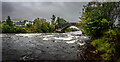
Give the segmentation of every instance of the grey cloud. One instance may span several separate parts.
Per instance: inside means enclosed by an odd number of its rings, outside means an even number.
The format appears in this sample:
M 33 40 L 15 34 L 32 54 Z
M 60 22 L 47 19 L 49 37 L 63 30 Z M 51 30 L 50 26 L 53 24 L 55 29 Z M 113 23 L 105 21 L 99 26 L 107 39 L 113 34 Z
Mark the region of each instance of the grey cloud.
M 3 2 L 89 2 L 93 0 L 91 0 L 3 0 Z
M 3 0 L 3 2 L 88 2 L 92 1 L 97 2 L 119 2 L 120 0 Z
M 79 21 L 78 18 L 79 15 L 80 17 L 80 13 L 78 13 L 82 11 L 83 4 L 84 5 L 88 3 L 82 2 L 3 2 L 2 8 L 3 12 L 2 11 L 3 15 L 3 19 L 4 19 L 8 16 L 11 16 L 11 18 L 16 19 L 16 18 L 18 19 L 22 18 L 20 19 L 25 19 L 32 20 L 36 18 L 37 17 L 42 17 L 48 19 L 46 20 L 50 20 L 51 16 L 54 14 L 57 16 L 61 17 L 67 20 L 72 22 L 73 21 L 77 21 L 75 22 Z
M 0 1 L 0 21 L 2 18 L 2 4 L 1 0 Z

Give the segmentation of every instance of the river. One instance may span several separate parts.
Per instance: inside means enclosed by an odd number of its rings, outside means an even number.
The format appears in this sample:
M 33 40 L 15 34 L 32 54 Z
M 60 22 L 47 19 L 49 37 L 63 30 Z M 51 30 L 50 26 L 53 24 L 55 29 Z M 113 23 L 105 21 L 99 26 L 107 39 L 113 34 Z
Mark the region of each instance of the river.
M 5 60 L 80 60 L 85 59 L 82 56 L 82 52 L 84 51 L 82 51 L 85 47 L 87 41 L 88 43 L 89 38 L 86 36 L 74 35 L 72 31 L 72 35 L 71 33 L 33 33 L 17 34 L 2 34 L 1 39 L 2 37 L 2 58 L 3 62 Z

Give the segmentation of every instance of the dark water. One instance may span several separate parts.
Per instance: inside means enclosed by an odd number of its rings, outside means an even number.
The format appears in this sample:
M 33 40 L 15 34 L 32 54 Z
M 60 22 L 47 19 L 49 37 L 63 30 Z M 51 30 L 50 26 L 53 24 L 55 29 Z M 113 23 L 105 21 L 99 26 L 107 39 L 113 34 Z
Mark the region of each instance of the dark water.
M 36 33 L 30 33 L 28 34 L 2 34 L 2 60 L 79 60 L 83 59 L 81 55 L 82 55 L 82 51 L 85 47 L 86 42 L 85 41 L 89 39 L 85 36 L 77 36 L 66 33 L 38 33 L 40 34 Z

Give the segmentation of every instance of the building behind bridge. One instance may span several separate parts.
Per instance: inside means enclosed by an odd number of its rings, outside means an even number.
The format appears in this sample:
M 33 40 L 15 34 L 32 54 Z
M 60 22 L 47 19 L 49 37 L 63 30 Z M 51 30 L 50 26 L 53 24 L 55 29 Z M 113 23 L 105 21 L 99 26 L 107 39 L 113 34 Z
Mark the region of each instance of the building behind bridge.
M 13 21 L 13 24 L 15 24 L 15 26 L 26 26 L 28 24 L 33 24 L 33 21 L 23 20 L 21 21 Z
M 21 26 L 22 27 L 27 25 L 28 24 L 33 24 L 33 21 L 23 20 L 18 21 L 14 20 L 12 20 L 14 25 L 17 26 Z M 2 20 L 1 23 L 5 22 L 7 20 Z

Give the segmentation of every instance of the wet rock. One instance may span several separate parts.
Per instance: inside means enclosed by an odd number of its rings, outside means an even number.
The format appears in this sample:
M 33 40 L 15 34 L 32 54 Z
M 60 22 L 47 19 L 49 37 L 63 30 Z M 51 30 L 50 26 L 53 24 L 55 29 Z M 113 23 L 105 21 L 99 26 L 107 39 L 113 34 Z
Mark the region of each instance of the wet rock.
M 53 52 L 47 52 L 50 54 L 56 54 Z
M 73 48 L 75 48 L 75 46 L 70 47 Z
M 61 56 L 62 59 L 66 58 L 64 57 L 66 56 Z
M 41 52 L 46 52 L 43 50 L 41 50 Z
M 45 48 L 50 48 L 48 47 L 47 47 Z

